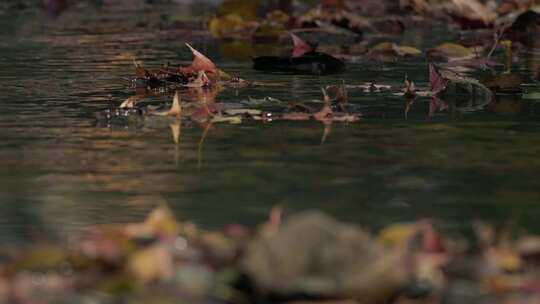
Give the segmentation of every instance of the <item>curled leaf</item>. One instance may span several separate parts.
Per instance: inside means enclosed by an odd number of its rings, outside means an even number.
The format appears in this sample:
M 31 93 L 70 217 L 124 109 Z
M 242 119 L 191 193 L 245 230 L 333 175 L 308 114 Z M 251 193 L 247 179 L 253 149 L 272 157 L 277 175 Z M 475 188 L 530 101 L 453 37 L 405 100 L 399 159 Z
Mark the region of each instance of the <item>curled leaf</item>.
M 212 73 L 217 71 L 217 68 L 213 62 L 204 55 L 192 47 L 190 44 L 186 43 L 186 46 L 190 49 L 193 54 L 194 58 L 190 67 L 196 72 L 203 71 L 208 72 L 212 72 Z
M 292 56 L 293 58 L 297 58 L 302 56 L 307 53 L 313 51 L 313 47 L 293 33 L 289 33 L 293 41 L 293 47 Z
M 431 91 L 434 93 L 437 93 L 445 89 L 448 82 L 446 79 L 444 79 L 434 66 L 434 65 L 430 63 L 429 66 L 429 78 Z

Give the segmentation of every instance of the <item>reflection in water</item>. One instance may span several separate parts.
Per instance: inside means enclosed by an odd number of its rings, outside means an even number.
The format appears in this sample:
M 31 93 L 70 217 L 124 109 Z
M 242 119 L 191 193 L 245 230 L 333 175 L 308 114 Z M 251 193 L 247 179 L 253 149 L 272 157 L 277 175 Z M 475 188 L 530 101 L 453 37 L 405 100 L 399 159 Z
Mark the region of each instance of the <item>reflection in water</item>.
M 332 120 L 323 120 L 322 122 L 324 126 L 323 133 L 321 139 L 321 144 L 324 144 L 329 135 L 330 135 L 332 127 Z
M 179 150 L 180 137 L 181 129 L 181 124 L 180 120 L 170 124 L 171 133 L 172 135 L 173 141 L 175 144 L 175 153 L 174 160 L 175 168 L 178 168 L 180 151 Z
M 410 97 L 405 99 L 405 105 L 404 112 L 405 120 L 409 119 L 408 118 L 408 114 L 416 99 L 416 97 L 412 97 L 411 99 Z
M 203 146 L 207 135 L 209 131 L 212 127 L 212 123 L 207 123 L 204 128 L 200 139 L 198 144 L 197 155 L 197 159 L 198 169 L 200 170 L 202 166 L 203 158 Z
M 497 95 L 491 103 L 486 106 L 486 108 L 488 111 L 500 114 L 517 114 L 523 112 L 523 108 L 524 108 L 522 100 L 520 95 L 514 96 L 516 95 Z

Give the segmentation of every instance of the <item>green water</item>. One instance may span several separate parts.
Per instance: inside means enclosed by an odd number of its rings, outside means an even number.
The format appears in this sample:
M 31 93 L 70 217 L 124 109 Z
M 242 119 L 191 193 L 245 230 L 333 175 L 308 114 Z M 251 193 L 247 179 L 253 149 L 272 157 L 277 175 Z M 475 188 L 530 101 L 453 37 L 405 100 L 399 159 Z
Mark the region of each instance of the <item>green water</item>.
M 202 31 L 181 27 L 170 28 L 171 19 L 184 18 L 187 13 L 177 7 L 145 8 L 115 8 L 105 11 L 79 6 L 53 18 L 40 11 L 3 13 L 0 34 L 0 241 L 5 244 L 43 238 L 63 238 L 80 228 L 94 223 L 138 221 L 153 207 L 166 202 L 181 219 L 188 219 L 208 228 L 235 222 L 252 225 L 262 220 L 273 205 L 280 205 L 290 211 L 318 208 L 344 219 L 376 229 L 394 222 L 430 217 L 449 230 L 465 230 L 476 218 L 500 224 L 512 221 L 521 227 L 540 233 L 540 198 L 540 100 L 502 97 L 492 104 L 470 112 L 448 100 L 450 111 L 437 112 L 429 118 L 430 98 L 417 98 L 405 118 L 405 100 L 390 93 L 365 93 L 359 89 L 349 90 L 350 102 L 366 115 L 364 120 L 353 124 L 334 123 L 325 142 L 321 144 L 324 127 L 320 122 L 247 122 L 241 125 L 215 125 L 200 146 L 203 129 L 196 126 L 183 126 L 178 146 L 173 141 L 169 125 L 147 121 L 141 124 L 108 126 L 95 123 L 94 114 L 134 94 L 126 78 L 133 73 L 132 57 L 142 60 L 147 67 L 157 67 L 166 61 L 187 63 L 192 56 L 182 43 L 188 41 L 210 56 L 224 70 L 247 79 L 279 83 L 283 86 L 221 91 L 217 101 L 236 102 L 271 97 L 286 101 L 321 100 L 320 87 L 345 81 L 352 85 L 372 81 L 400 88 L 406 74 L 420 87 L 427 87 L 427 68 L 424 58 L 397 64 L 349 64 L 346 74 L 327 77 L 280 75 L 269 75 L 251 70 L 250 62 L 227 57 L 227 45 L 215 43 Z M 534 80 L 540 60 L 529 52 L 522 54 L 514 68 L 524 76 L 527 93 L 540 92 Z M 422 48 L 434 45 L 442 37 L 408 32 L 402 38 L 404 43 Z M 156 104 L 169 103 L 171 96 L 159 96 L 149 99 Z

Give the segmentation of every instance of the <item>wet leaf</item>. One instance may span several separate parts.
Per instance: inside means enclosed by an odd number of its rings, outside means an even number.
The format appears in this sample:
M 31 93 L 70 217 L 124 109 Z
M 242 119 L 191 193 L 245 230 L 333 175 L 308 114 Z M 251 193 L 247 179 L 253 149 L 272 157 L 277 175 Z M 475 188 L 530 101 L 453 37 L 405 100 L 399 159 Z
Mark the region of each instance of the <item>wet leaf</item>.
M 310 120 L 311 118 L 311 114 L 300 112 L 291 112 L 289 113 L 284 113 L 279 116 L 279 119 L 284 120 L 297 121 L 301 121 Z
M 447 60 L 454 60 L 471 58 L 475 56 L 472 50 L 459 44 L 447 42 L 437 46 L 437 47 L 428 50 L 427 53 L 431 58 L 441 58 Z
M 293 41 L 293 45 L 292 56 L 293 58 L 297 58 L 302 56 L 305 54 L 310 52 L 314 50 L 313 47 L 293 33 L 289 33 Z
M 441 91 L 445 89 L 447 85 L 448 81 L 441 76 L 441 75 L 434 66 L 433 64 L 429 64 L 429 76 L 430 88 L 433 93 L 436 93 Z
M 407 46 L 399 46 L 392 42 L 383 42 L 375 45 L 370 49 L 367 55 L 370 58 L 381 60 L 385 62 L 397 60 L 400 57 L 405 57 L 414 56 L 418 55 L 422 53 L 421 51 L 415 48 Z
M 412 56 L 414 56 L 422 54 L 422 51 L 416 48 L 408 46 L 398 46 L 399 54 L 407 56 L 407 55 Z
M 229 116 L 217 115 L 213 115 L 210 121 L 212 123 L 224 123 L 237 124 L 241 124 L 242 122 L 242 117 L 240 116 Z
M 136 95 L 128 98 L 124 101 L 122 103 L 119 107 L 119 108 L 124 109 L 130 109 L 134 108 L 136 104 L 136 103 L 142 98 Z
M 225 114 L 233 116 L 240 115 L 248 115 L 252 116 L 261 115 L 262 113 L 262 111 L 261 110 L 253 109 L 226 109 L 224 112 Z
M 217 72 L 217 68 L 213 62 L 201 53 L 195 49 L 190 45 L 186 42 L 186 46 L 190 49 L 193 54 L 194 58 L 190 67 L 196 74 L 200 71 L 208 72 L 213 73 Z

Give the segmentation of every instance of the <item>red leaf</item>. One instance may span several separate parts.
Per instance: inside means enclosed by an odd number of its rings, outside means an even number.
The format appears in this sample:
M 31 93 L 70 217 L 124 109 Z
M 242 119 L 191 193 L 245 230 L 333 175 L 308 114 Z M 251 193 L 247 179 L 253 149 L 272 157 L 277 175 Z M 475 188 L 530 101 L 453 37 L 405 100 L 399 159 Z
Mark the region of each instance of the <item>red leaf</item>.
M 199 123 L 203 123 L 209 121 L 211 115 L 212 116 L 216 110 L 216 108 L 215 104 L 209 104 L 211 105 L 203 104 L 198 108 L 198 109 L 193 112 L 191 116 L 191 120 L 192 120 Z
M 447 84 L 447 80 L 443 78 L 433 65 L 430 62 L 429 67 L 429 78 L 431 90 L 433 93 L 437 93 L 445 89 Z
M 300 57 L 309 52 L 313 51 L 313 47 L 300 38 L 296 35 L 292 33 L 290 33 L 291 37 L 293 41 L 293 46 L 292 57 L 295 58 Z
M 192 63 L 190 67 L 194 72 L 204 71 L 207 72 L 216 72 L 217 68 L 215 64 L 209 59 L 204 55 L 195 49 L 190 45 L 186 43 L 186 46 L 190 49 L 194 56 L 193 62 Z
M 321 88 L 324 98 L 324 105 L 322 109 L 318 112 L 312 115 L 317 120 L 322 121 L 327 120 L 331 120 L 333 116 L 333 112 L 331 108 L 331 102 L 329 97 L 325 89 Z
M 289 113 L 283 113 L 280 117 L 280 119 L 284 120 L 297 121 L 303 121 L 308 120 L 311 118 L 310 114 L 306 113 L 296 112 L 293 112 Z

